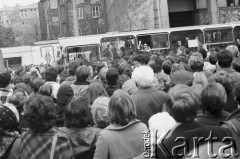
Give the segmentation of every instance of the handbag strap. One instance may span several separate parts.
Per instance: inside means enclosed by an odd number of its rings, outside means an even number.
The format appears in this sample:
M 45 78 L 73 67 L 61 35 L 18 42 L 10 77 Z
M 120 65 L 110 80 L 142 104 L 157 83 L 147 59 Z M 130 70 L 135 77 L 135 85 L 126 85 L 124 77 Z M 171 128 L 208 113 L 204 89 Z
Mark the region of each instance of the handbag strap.
M 58 137 L 58 133 L 57 132 L 54 136 L 52 143 L 50 155 L 50 159 L 53 159 L 55 150 Z

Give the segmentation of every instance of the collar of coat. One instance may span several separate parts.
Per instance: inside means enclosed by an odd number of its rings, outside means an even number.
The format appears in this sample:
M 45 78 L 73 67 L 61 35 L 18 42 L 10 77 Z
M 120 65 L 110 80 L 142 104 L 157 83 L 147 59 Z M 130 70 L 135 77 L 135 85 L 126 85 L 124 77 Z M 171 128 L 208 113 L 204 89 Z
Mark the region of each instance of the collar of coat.
M 112 124 L 111 124 L 107 127 L 104 129 L 111 130 L 122 130 L 127 128 L 133 125 L 141 122 L 142 121 L 135 119 L 137 120 L 130 121 L 127 125 L 123 126 L 116 126 Z
M 138 89 L 132 94 L 142 94 L 154 92 L 160 91 L 154 88 L 150 87 L 151 88 L 142 89 Z

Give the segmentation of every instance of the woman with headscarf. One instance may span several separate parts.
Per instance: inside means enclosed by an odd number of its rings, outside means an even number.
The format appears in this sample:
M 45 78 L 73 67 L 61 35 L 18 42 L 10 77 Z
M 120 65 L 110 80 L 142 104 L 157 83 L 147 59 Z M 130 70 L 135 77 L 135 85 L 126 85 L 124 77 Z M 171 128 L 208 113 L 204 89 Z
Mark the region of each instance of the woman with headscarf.
M 13 143 L 18 136 L 21 131 L 19 127 L 19 124 L 16 116 L 13 111 L 9 108 L 1 104 L 0 107 L 0 158 L 7 158 Z

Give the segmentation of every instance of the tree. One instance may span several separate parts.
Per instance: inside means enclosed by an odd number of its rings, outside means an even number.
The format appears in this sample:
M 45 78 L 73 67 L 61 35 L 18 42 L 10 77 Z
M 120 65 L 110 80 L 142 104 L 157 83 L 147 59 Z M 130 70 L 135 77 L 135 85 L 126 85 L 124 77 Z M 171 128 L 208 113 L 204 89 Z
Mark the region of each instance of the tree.
M 11 47 L 15 45 L 15 34 L 12 28 L 10 28 L 0 27 L 0 47 Z
M 148 1 L 144 0 L 122 0 L 118 1 L 113 1 L 112 5 L 110 6 L 114 8 L 115 16 L 116 17 L 117 17 L 118 26 L 118 30 L 121 31 L 127 31 L 145 29 L 152 28 L 154 24 L 153 23 L 154 17 L 152 13 L 148 10 L 153 10 L 153 1 L 151 0 Z M 111 21 L 108 23 L 112 23 Z
M 10 24 L 15 34 L 15 46 L 26 45 L 30 45 L 34 42 L 39 40 L 39 34 L 40 30 L 39 25 L 39 19 L 35 17 L 32 17 L 25 20 L 22 20 L 19 14 L 19 10 L 17 6 L 16 6 L 14 10 L 8 15 L 8 19 L 10 20 L 11 24 Z

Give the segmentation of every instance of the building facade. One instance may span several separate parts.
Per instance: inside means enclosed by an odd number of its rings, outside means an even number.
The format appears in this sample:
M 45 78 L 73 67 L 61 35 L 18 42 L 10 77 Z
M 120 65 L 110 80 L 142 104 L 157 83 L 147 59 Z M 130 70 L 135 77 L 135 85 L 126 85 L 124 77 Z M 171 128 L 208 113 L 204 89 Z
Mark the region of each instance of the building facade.
M 60 17 L 60 24 L 61 32 L 63 37 L 88 35 L 99 34 L 107 32 L 107 28 L 105 6 L 105 0 L 58 0 L 59 13 Z
M 147 0 L 149 1 L 141 0 L 120 0 L 106 0 L 106 7 L 108 27 L 109 31 L 126 31 L 146 29 L 177 27 L 183 26 L 202 25 L 220 23 L 224 23 L 236 21 L 240 21 L 240 0 Z
M 61 37 L 61 33 L 59 19 L 58 1 L 56 0 L 40 0 L 39 4 L 38 2 L 39 14 L 40 24 L 41 36 L 41 40 L 53 40 L 58 38 Z
M 107 32 L 106 14 L 105 9 L 105 0 L 41 0 L 38 4 L 39 10 L 41 34 L 42 40 L 52 40 L 61 37 L 81 36 L 86 35 L 98 34 Z

